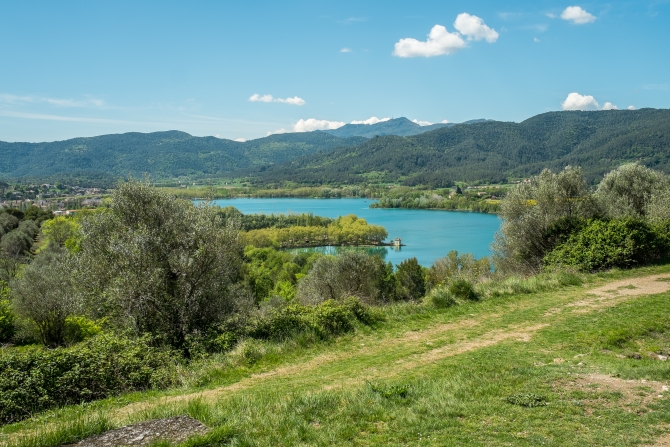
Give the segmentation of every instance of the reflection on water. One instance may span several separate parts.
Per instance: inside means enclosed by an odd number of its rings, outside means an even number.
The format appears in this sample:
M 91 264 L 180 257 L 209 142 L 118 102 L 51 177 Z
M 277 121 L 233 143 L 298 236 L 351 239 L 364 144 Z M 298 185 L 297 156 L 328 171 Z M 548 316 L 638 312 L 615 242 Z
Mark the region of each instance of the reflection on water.
M 309 253 L 321 253 L 327 255 L 335 255 L 347 252 L 362 252 L 371 255 L 378 255 L 382 260 L 386 261 L 387 256 L 390 250 L 396 252 L 401 250 L 401 247 L 388 247 L 384 246 L 378 247 L 363 247 L 341 246 L 323 246 L 319 247 L 312 247 L 289 249 L 285 249 L 292 254 Z

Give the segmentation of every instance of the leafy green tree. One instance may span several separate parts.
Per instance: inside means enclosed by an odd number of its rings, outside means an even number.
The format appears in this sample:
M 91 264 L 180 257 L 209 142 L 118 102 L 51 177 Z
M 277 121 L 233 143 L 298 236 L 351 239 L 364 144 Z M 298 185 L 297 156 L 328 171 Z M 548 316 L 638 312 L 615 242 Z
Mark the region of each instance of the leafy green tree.
M 79 238 L 81 226 L 77 220 L 62 216 L 58 216 L 43 223 L 41 228 L 43 237 L 46 243 L 53 243 L 63 247 L 69 242 L 69 245 L 77 245 L 75 241 Z
M 239 308 L 245 295 L 239 292 L 241 252 L 237 229 L 231 225 L 222 228 L 215 209 L 205 204 L 197 206 L 188 201 L 176 199 L 168 193 L 152 188 L 146 183 L 132 180 L 122 184 L 114 191 L 109 211 L 90 214 L 81 219 L 82 236 L 78 270 L 79 282 L 93 317 L 113 315 L 118 323 L 129 325 L 139 334 L 150 333 L 163 342 L 188 353 L 188 338 L 204 331 Z
M 423 297 L 426 291 L 425 284 L 424 273 L 423 269 L 419 264 L 417 259 L 414 257 L 403 261 L 398 265 L 395 275 L 397 283 L 396 298 L 406 300 L 417 300 Z

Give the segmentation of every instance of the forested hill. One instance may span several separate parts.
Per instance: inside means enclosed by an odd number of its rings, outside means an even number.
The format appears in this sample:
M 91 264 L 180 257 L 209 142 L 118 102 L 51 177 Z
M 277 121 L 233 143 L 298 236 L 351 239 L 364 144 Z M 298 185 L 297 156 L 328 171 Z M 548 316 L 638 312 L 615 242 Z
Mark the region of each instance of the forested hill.
M 356 147 L 343 148 L 300 158 L 282 166 L 276 166 L 256 176 L 258 183 L 271 183 L 289 180 L 305 183 L 353 182 L 371 178 L 390 181 L 402 180 L 407 184 L 426 184 L 438 186 L 453 181 L 470 181 L 481 180 L 497 182 L 511 178 L 527 177 L 545 168 L 560 169 L 567 165 L 577 165 L 583 167 L 588 178 L 593 181 L 623 162 L 636 160 L 656 169 L 670 172 L 670 109 L 643 109 L 634 111 L 552 112 L 538 115 L 520 123 L 489 121 L 440 129 L 410 137 L 386 136 L 373 138 Z
M 340 147 L 357 145 L 365 141 L 363 137 L 339 138 L 322 132 L 296 133 L 275 135 L 242 143 L 213 137 L 195 137 L 180 131 L 115 134 L 45 143 L 12 143 L 0 142 L 0 177 L 8 178 L 31 177 L 37 178 L 65 174 L 93 175 L 103 173 L 109 175 L 126 177 L 130 174 L 137 176 L 147 173 L 156 179 L 183 176 L 195 177 L 221 176 L 238 169 L 266 166 L 285 162 L 299 156 L 330 150 Z
M 403 117 L 368 125 L 366 124 L 347 124 L 337 129 L 320 131 L 336 136 L 344 138 L 348 137 L 359 136 L 370 138 L 377 136 L 393 135 L 398 136 L 411 136 L 431 131 L 436 129 L 455 126 L 455 123 L 438 123 L 426 126 L 422 126 Z M 484 119 L 478 119 L 464 122 L 463 124 L 469 124 L 488 121 Z

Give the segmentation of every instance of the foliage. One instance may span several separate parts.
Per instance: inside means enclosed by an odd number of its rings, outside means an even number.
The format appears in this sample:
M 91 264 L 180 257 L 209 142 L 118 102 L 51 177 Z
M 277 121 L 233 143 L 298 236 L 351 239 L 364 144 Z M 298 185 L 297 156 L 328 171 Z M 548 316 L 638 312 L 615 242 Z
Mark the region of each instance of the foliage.
M 9 301 L 9 290 L 6 285 L 0 283 L 0 343 L 4 343 L 10 341 L 14 335 L 15 331 L 15 322 L 16 318 Z
M 66 344 L 71 345 L 81 342 L 94 336 L 102 332 L 102 324 L 106 320 L 94 321 L 85 316 L 72 315 L 65 318 L 64 331 L 64 337 Z
M 132 339 L 106 334 L 101 334 L 73 347 L 50 350 L 37 348 L 28 350 L 3 352 L 0 356 L 0 422 L 5 423 L 14 422 L 33 415 L 37 412 L 58 406 L 81 403 L 129 391 L 166 387 L 173 383 L 174 358 L 169 352 L 151 347 L 147 338 Z
M 616 219 L 630 218 L 635 219 L 645 219 L 649 211 L 648 208 L 653 198 L 670 189 L 670 181 L 663 173 L 645 167 L 637 163 L 631 163 L 623 165 L 607 174 L 599 184 L 594 195 L 607 216 Z
M 428 288 L 431 289 L 440 285 L 446 285 L 455 280 L 464 279 L 473 282 L 483 280 L 490 276 L 492 272 L 491 264 L 488 258 L 484 257 L 478 260 L 470 253 L 459 254 L 456 250 L 452 250 L 446 256 L 435 261 L 428 270 L 426 274 L 427 284 Z
M 315 216 L 311 213 L 293 214 L 244 214 L 232 206 L 219 209 L 219 213 L 222 219 L 224 226 L 229 219 L 238 220 L 241 231 L 247 231 L 268 228 L 287 228 L 295 226 L 312 227 L 327 227 L 335 221 L 335 219 L 317 216 Z
M 301 332 L 312 332 L 321 338 L 326 338 L 353 330 L 356 320 L 368 325 L 374 321 L 373 314 L 358 299 L 351 297 L 341 301 L 327 300 L 315 306 L 306 306 L 295 303 L 268 312 L 255 318 L 250 324 L 248 333 L 251 337 L 263 339 L 281 340 L 289 338 Z
M 80 223 L 75 219 L 62 216 L 57 216 L 50 220 L 43 223 L 41 227 L 44 243 L 55 243 L 62 247 L 67 247 L 76 251 L 76 246 L 78 248 L 81 228 Z
M 390 298 L 381 294 L 384 287 L 382 282 L 386 275 L 386 269 L 382 260 L 377 257 L 355 252 L 347 252 L 335 257 L 327 256 L 318 258 L 309 272 L 298 284 L 297 301 L 306 304 L 314 304 L 329 300 L 340 300 L 352 296 L 357 297 L 366 303 L 371 304 L 387 300 Z
M 395 275 L 397 285 L 396 290 L 396 299 L 407 300 L 419 300 L 424 296 L 426 291 L 424 275 L 424 270 L 419 264 L 417 259 L 414 257 L 402 261 L 397 267 Z
M 474 287 L 471 282 L 470 282 L 465 279 L 458 279 L 451 282 L 448 287 L 449 291 L 454 297 L 471 301 L 475 301 L 479 299 Z
M 582 230 L 571 235 L 567 241 L 557 247 L 546 256 L 543 262 L 547 265 L 563 265 L 572 266 L 586 272 L 616 267 L 627 268 L 655 261 L 667 255 L 670 249 L 651 227 L 642 221 L 630 219 L 608 221 L 598 220 L 591 220 Z
M 64 249 L 55 248 L 40 253 L 31 264 L 26 266 L 21 276 L 10 283 L 11 288 L 12 302 L 19 316 L 26 318 L 35 323 L 42 343 L 48 347 L 60 346 L 65 343 L 66 318 L 81 311 L 81 305 L 80 300 L 75 290 L 72 273 L 74 263 L 72 258 Z
M 205 205 L 196 206 L 138 181 L 120 183 L 114 193 L 109 211 L 91 214 L 81 220 L 81 251 L 77 254 L 79 283 L 93 317 L 111 316 L 114 323 L 130 326 L 137 334 L 150 333 L 162 342 L 185 351 L 188 356 L 187 337 L 198 332 L 206 332 L 207 328 L 244 305 L 244 294 L 238 285 L 240 279 L 241 248 L 237 236 L 237 230 L 231 225 L 221 228 L 215 209 Z
M 394 385 L 386 386 L 378 384 L 368 383 L 370 387 L 371 391 L 387 399 L 395 398 L 399 398 L 403 399 L 407 397 L 410 389 L 409 385 Z
M 311 226 L 295 226 L 266 228 L 248 231 L 243 236 L 247 243 L 256 247 L 268 247 L 272 246 L 285 248 L 290 247 L 336 245 L 360 245 L 364 244 L 379 245 L 387 236 L 387 232 L 383 227 L 375 225 L 368 225 L 366 220 L 359 218 L 354 215 L 341 216 L 327 225 Z
M 437 309 L 450 307 L 457 304 L 457 303 L 452 294 L 447 287 L 439 286 L 434 288 L 430 291 L 426 297 L 426 302 Z
M 583 219 L 594 217 L 597 213 L 597 209 L 589 192 L 581 168 L 566 167 L 563 171 L 555 174 L 545 169 L 540 175 L 533 177 L 529 183 L 520 184 L 511 189 L 501 203 L 501 215 L 503 223 L 493 245 L 499 270 L 507 269 L 514 270 L 522 269 L 534 271 L 539 269 L 542 258 L 564 238 L 571 233 L 573 228 Z
M 381 192 L 382 196 L 379 201 L 371 204 L 371 208 L 394 208 L 427 209 L 462 210 L 487 213 L 497 213 L 500 209 L 499 199 L 504 196 L 506 191 L 501 188 L 492 187 L 464 192 L 457 186 L 449 189 L 423 190 L 419 188 L 397 187 Z

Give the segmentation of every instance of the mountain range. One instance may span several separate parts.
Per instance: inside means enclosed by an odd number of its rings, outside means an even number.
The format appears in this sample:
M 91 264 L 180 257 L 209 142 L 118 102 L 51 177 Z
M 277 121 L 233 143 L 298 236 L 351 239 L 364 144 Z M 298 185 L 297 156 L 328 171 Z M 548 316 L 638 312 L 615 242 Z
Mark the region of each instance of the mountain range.
M 90 178 L 140 176 L 147 172 L 153 179 L 246 177 L 258 184 L 279 185 L 286 181 L 308 184 L 378 181 L 433 185 L 455 181 L 480 181 L 496 182 L 533 175 L 545 168 L 560 169 L 567 165 L 581 165 L 590 179 L 595 179 L 623 162 L 636 161 L 670 173 L 670 109 L 643 109 L 634 111 L 552 112 L 535 116 L 520 123 L 479 120 L 458 124 L 448 123 L 423 127 L 403 117 L 370 125 L 346 125 L 336 130 L 279 134 L 244 142 L 208 137 L 196 137 L 177 131 L 115 134 L 45 143 L 0 143 L 0 177 L 8 179 L 82 175 Z

